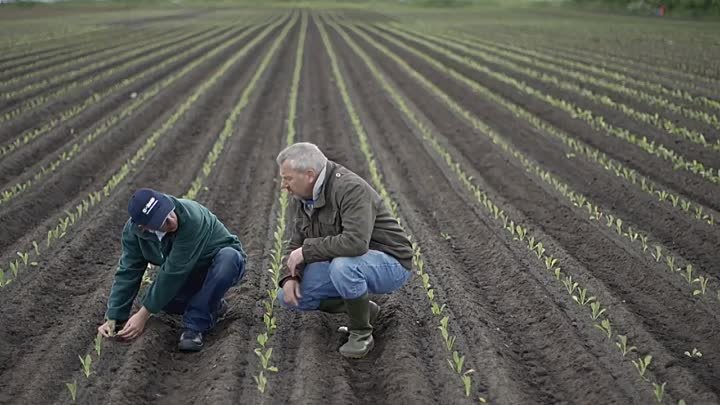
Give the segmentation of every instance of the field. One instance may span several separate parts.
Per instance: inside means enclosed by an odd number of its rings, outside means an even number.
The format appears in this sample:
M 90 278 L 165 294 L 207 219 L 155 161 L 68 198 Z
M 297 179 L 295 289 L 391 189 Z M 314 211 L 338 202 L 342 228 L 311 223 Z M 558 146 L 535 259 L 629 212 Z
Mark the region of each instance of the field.
M 720 28 L 718 24 L 524 8 L 425 9 L 409 7 L 224 7 L 213 9 L 40 8 L 0 10 L 0 397 L 1 404 L 261 404 L 720 404 Z M 383 309 L 375 331 L 377 345 L 366 360 L 347 361 L 337 353 L 344 336 L 335 331 L 344 318 L 321 313 L 300 314 L 280 308 L 274 287 L 280 272 L 279 253 L 288 237 L 287 195 L 280 193 L 275 156 L 287 143 L 314 141 L 331 158 L 359 174 L 376 188 L 415 243 L 415 276 L 400 292 L 377 298 Z M 250 258 L 245 282 L 230 291 L 231 310 L 197 355 L 177 352 L 179 318 L 162 314 L 151 318 L 143 336 L 130 344 L 96 338 L 120 251 L 120 236 L 131 191 L 147 186 L 204 203 L 240 238 Z M 148 268 L 147 283 L 157 269 Z

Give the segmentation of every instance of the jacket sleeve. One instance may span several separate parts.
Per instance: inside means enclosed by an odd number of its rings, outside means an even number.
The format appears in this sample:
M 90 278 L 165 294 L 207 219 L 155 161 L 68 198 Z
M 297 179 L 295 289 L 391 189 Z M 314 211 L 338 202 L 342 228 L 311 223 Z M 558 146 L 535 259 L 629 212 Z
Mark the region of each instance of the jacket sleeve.
M 328 261 L 338 257 L 351 257 L 360 256 L 368 252 L 376 214 L 372 195 L 369 189 L 358 183 L 349 186 L 346 192 L 341 195 L 338 203 L 342 227 L 342 231 L 339 235 L 316 238 L 306 238 L 303 243 L 303 256 L 306 264 L 322 261 Z
M 158 271 L 155 278 L 149 287 L 143 301 L 143 306 L 151 313 L 156 313 L 162 310 L 177 294 L 195 268 L 198 261 L 208 241 L 204 240 L 199 244 L 196 235 L 205 233 L 207 231 L 195 229 L 189 229 L 183 234 L 178 236 L 174 242 L 169 255 Z
M 122 252 L 115 275 L 108 301 L 108 308 L 106 314 L 106 318 L 110 320 L 123 321 L 127 320 L 132 307 L 132 304 L 139 290 L 143 275 L 146 270 L 148 262 L 143 257 L 138 244 L 137 238 L 127 227 L 131 226 L 128 221 L 121 240 Z

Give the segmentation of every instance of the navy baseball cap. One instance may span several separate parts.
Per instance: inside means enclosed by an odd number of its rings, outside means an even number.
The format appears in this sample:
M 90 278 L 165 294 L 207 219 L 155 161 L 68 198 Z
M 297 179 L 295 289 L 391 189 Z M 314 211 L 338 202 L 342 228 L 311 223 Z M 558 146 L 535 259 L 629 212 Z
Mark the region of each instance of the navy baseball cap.
M 173 201 L 166 195 L 152 189 L 146 188 L 142 188 L 135 191 L 128 204 L 128 212 L 134 222 L 153 230 L 159 230 L 167 217 L 175 208 Z

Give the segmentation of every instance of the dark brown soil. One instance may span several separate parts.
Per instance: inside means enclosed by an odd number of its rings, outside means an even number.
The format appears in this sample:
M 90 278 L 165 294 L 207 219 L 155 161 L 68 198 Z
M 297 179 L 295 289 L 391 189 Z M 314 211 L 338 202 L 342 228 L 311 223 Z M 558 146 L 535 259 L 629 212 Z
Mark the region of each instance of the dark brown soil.
M 151 318 L 143 336 L 130 344 L 106 339 L 101 356 L 94 355 L 94 340 L 120 253 L 119 233 L 127 217 L 125 204 L 135 187 L 150 186 L 177 196 L 184 194 L 201 171 L 206 156 L 284 24 L 278 27 L 237 62 L 161 137 L 153 149 L 108 197 L 75 224 L 65 237 L 42 251 L 38 266 L 23 270 L 11 284 L 0 289 L 0 404 L 66 404 L 72 402 L 64 383 L 78 381 L 78 404 L 477 404 L 480 396 L 492 404 L 655 404 L 651 384 L 641 379 L 630 360 L 617 352 L 616 335 L 627 335 L 640 354 L 652 354 L 653 362 L 647 376 L 667 385 L 664 404 L 720 404 L 718 301 L 693 297 L 677 275 L 571 205 L 553 188 L 525 170 L 485 135 L 450 110 L 391 59 L 341 24 L 421 120 L 479 187 L 515 221 L 526 225 L 570 274 L 605 306 L 615 332 L 611 341 L 596 328 L 587 308 L 579 306 L 524 243 L 514 240 L 458 179 L 383 88 L 364 61 L 332 26 L 325 24 L 349 97 L 367 134 L 369 145 L 391 198 L 397 203 L 404 228 L 420 246 L 437 302 L 446 304 L 450 333 L 457 338 L 453 349 L 465 356 L 465 369 L 473 369 L 471 396 L 467 398 L 460 377 L 447 366 L 452 353 L 446 349 L 424 288 L 417 275 L 395 294 L 373 297 L 383 308 L 374 330 L 377 346 L 364 360 L 347 361 L 337 351 L 345 337 L 335 330 L 347 320 L 323 313 L 301 313 L 276 307 L 277 329 L 268 343 L 278 372 L 270 374 L 266 393 L 259 393 L 253 377 L 262 370 L 255 351 L 257 335 L 264 331 L 262 301 L 273 286 L 267 270 L 278 213 L 278 173 L 274 157 L 285 145 L 291 83 L 300 31 L 299 19 L 292 27 L 242 110 L 231 135 L 196 200 L 208 206 L 239 237 L 249 255 L 245 280 L 229 292 L 230 314 L 208 336 L 201 354 L 183 354 L 176 349 L 181 325 L 178 317 L 164 314 Z M 140 81 L 126 90 L 141 92 L 221 44 L 234 43 L 151 99 L 129 117 L 117 123 L 70 161 L 0 207 L 0 268 L 35 241 L 45 241 L 47 231 L 88 193 L 101 187 L 202 83 L 265 27 L 256 28 L 248 38 L 234 41 L 246 29 L 218 23 L 212 42 L 166 69 Z M 720 278 L 718 226 L 702 225 L 581 158 L 569 159 L 556 141 L 432 66 L 362 27 L 394 16 L 356 10 L 345 14 L 375 41 L 386 46 L 515 147 L 606 210 L 610 210 L 710 275 Z M 310 15 L 295 119 L 296 141 L 316 142 L 329 157 L 371 182 L 369 167 L 338 86 L 319 28 L 323 13 L 305 11 Z M 394 36 L 686 197 L 720 210 L 719 188 L 588 128 L 583 122 L 403 38 Z M 0 190 L 28 177 L 129 102 L 125 92 L 106 99 L 0 160 Z M 62 109 L 93 91 L 102 91 L 112 79 L 47 105 L 33 113 L 0 126 L 2 140 L 22 129 L 40 126 Z M 619 126 L 650 130 L 595 104 L 582 105 L 607 115 Z M 81 372 L 78 356 L 93 353 L 93 374 L 87 379 Z M 581 104 L 573 95 L 544 87 L 528 78 L 521 79 L 554 95 Z M 186 14 L 188 30 L 200 30 L 205 14 Z M 683 353 L 697 347 L 704 355 L 695 361 Z M 151 28 L 163 18 L 135 21 Z M 112 80 L 119 80 L 139 70 L 124 72 Z

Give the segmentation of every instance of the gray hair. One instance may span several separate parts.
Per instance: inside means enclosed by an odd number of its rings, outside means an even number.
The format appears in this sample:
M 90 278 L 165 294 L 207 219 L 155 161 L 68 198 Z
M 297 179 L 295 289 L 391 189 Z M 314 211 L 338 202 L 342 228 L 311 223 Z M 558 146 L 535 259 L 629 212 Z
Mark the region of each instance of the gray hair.
M 299 142 L 287 147 L 278 154 L 276 161 L 279 166 L 287 161 L 291 169 L 298 171 L 313 170 L 319 174 L 325 166 L 328 159 L 318 147 L 317 145 L 306 142 Z

